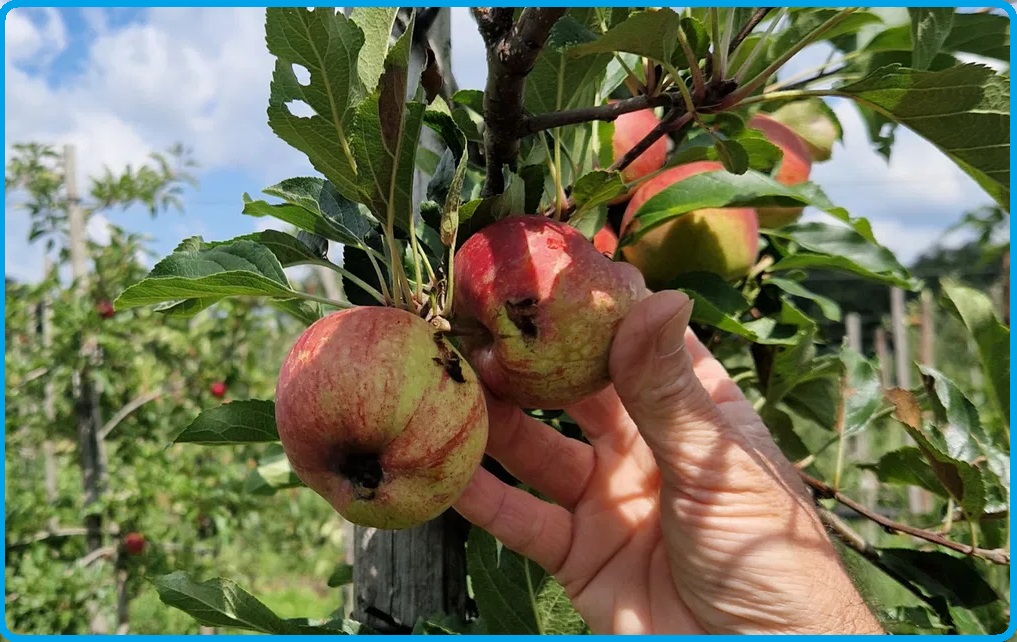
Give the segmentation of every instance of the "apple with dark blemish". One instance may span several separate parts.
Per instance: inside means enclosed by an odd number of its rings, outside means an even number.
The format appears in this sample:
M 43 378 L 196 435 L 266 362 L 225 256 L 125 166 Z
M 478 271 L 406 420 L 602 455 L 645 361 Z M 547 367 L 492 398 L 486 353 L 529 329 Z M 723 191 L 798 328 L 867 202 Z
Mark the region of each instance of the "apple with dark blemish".
M 469 238 L 455 256 L 455 298 L 454 325 L 462 329 L 462 343 L 467 359 L 493 395 L 525 408 L 555 409 L 566 407 L 605 388 L 609 383 L 608 358 L 616 328 L 629 310 L 646 292 L 641 274 L 628 264 L 611 261 L 574 227 L 542 216 L 514 215 L 490 224 Z
M 309 326 L 292 347 L 281 368 L 276 389 L 275 412 L 280 441 L 296 475 L 347 520 L 363 526 L 390 529 L 410 528 L 439 516 L 458 498 L 480 463 L 487 441 L 488 421 L 486 404 L 478 376 L 440 333 L 429 322 L 405 310 L 383 307 L 356 307 L 325 316 Z

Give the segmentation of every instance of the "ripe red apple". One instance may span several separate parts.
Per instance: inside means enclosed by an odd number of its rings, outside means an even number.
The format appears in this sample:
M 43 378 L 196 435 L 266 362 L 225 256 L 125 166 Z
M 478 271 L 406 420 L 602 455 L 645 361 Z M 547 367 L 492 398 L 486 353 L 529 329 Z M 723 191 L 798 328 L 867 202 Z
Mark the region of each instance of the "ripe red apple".
M 534 215 L 512 215 L 487 226 L 469 238 L 455 256 L 455 324 L 476 329 L 462 337 L 464 352 L 484 383 L 496 396 L 525 408 L 555 409 L 565 407 L 606 387 L 609 383 L 608 358 L 616 327 L 634 303 L 646 293 L 642 277 L 632 266 L 610 260 L 576 229 L 564 223 Z
M 804 141 L 791 129 L 782 123 L 764 114 L 757 114 L 748 121 L 748 127 L 761 131 L 768 140 L 782 150 L 783 155 L 774 177 L 781 184 L 790 186 L 802 183 L 808 180 L 812 164 L 812 157 Z M 803 213 L 804 207 L 770 207 L 756 209 L 760 226 L 770 228 L 780 227 L 797 221 Z
M 223 398 L 227 391 L 227 384 L 222 381 L 214 381 L 210 386 L 210 391 L 212 395 L 218 398 Z
M 108 319 L 114 317 L 115 311 L 113 304 L 109 300 L 103 299 L 96 304 L 96 310 L 100 317 L 104 319 Z
M 714 272 L 729 280 L 735 280 L 745 276 L 755 261 L 758 251 L 758 224 L 755 211 L 750 208 L 706 208 L 686 213 L 651 230 L 634 243 L 623 246 L 622 255 L 640 270 L 651 288 L 667 287 L 672 280 L 681 274 L 696 271 Z M 713 161 L 700 161 L 682 165 L 666 170 L 645 183 L 628 203 L 621 225 L 624 235 L 639 228 L 633 220 L 640 207 L 654 195 L 673 184 L 700 173 L 724 169 L 721 163 Z
M 612 257 L 617 249 L 618 242 L 618 238 L 614 231 L 606 224 L 594 235 L 593 242 L 595 248 L 608 257 Z
M 137 555 L 143 552 L 146 546 L 146 540 L 143 534 L 135 532 L 130 532 L 124 536 L 123 541 L 124 550 L 131 555 Z
M 619 159 L 655 128 L 660 121 L 652 110 L 646 109 L 621 115 L 614 120 L 613 151 L 615 160 Z M 668 150 L 667 137 L 661 137 L 656 141 L 621 172 L 622 181 L 630 183 L 661 169 L 665 162 Z M 637 186 L 633 186 L 627 194 L 615 198 L 611 203 L 619 203 L 625 201 L 635 193 Z
M 310 326 L 292 347 L 281 368 L 276 388 L 275 413 L 281 443 L 296 475 L 347 520 L 363 526 L 387 529 L 409 528 L 437 517 L 457 499 L 480 463 L 487 441 L 487 411 L 483 391 L 476 374 L 436 329 L 420 317 L 400 309 L 380 307 L 356 307 L 325 316 Z

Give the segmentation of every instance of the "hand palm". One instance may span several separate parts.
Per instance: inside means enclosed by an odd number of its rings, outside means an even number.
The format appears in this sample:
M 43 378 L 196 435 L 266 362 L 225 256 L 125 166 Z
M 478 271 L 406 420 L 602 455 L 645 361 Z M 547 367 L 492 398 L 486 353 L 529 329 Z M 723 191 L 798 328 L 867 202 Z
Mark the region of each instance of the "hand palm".
M 472 503 L 489 515 L 487 519 L 470 514 L 472 520 L 549 570 L 564 587 L 576 608 L 594 632 L 644 633 L 661 632 L 704 633 L 676 592 L 665 542 L 661 533 L 660 474 L 652 454 L 611 389 L 568 410 L 584 430 L 592 445 L 569 439 L 516 409 L 490 398 L 492 432 L 487 451 L 514 474 L 552 498 L 558 505 L 548 504 L 501 483 L 483 470 L 458 506 L 472 513 Z

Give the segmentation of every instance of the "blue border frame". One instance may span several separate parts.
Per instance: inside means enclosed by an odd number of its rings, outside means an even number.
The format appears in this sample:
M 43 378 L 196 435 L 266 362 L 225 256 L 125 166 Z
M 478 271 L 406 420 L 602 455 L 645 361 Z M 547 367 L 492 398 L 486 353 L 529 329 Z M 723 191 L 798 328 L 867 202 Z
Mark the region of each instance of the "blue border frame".
M 238 1 L 203 4 L 191 2 L 162 0 L 154 3 L 142 3 L 135 0 L 88 2 L 69 0 L 56 0 L 49 2 L 34 0 L 13 0 L 2 5 L 0 16 L 5 20 L 10 10 L 21 7 L 128 7 L 149 8 L 205 6 L 210 7 L 254 7 L 277 6 L 331 6 L 314 3 L 306 4 L 276 0 L 269 0 L 262 4 Z M 1017 20 L 1017 10 L 1011 5 L 1000 0 L 981 2 L 974 0 L 959 0 L 955 3 L 941 0 L 926 0 L 922 2 L 895 3 L 885 2 L 869 2 L 858 5 L 868 7 L 995 7 L 1003 9 L 1010 16 L 1012 26 Z M 10 641 L 29 640 L 58 640 L 61 635 L 32 635 L 11 633 L 6 626 L 5 601 L 0 607 L 0 633 Z M 619 0 L 604 0 L 588 2 L 570 2 L 559 0 L 543 0 L 540 6 L 629 6 Z M 721 640 L 766 639 L 764 635 L 742 636 L 727 635 L 715 636 L 685 636 L 653 635 L 644 637 L 656 639 L 674 639 L 690 637 Z M 1005 632 L 997 635 L 979 635 L 963 636 L 977 640 L 1008 640 L 1017 633 L 1017 623 L 1012 612 L 1010 623 Z M 759 4 L 742 0 L 718 0 L 709 3 L 698 0 L 681 6 L 755 6 Z M 129 635 L 130 639 L 148 640 L 185 640 L 194 635 Z M 829 640 L 851 640 L 860 637 L 851 635 L 799 635 L 794 637 L 800 639 Z M 784 4 L 799 7 L 829 7 L 840 6 L 827 0 L 816 2 L 804 2 L 795 0 Z M 400 6 L 434 6 L 451 7 L 468 6 L 444 0 L 428 3 L 407 3 Z M 80 639 L 100 641 L 122 640 L 124 636 L 104 635 L 82 635 Z M 359 0 L 354 6 L 391 6 L 392 2 L 382 2 L 378 0 Z M 304 640 L 305 636 L 268 635 L 263 637 L 274 640 Z M 506 0 L 498 6 L 526 7 L 534 5 L 516 0 Z M 612 637 L 607 635 L 563 636 L 578 639 L 599 639 Z M 920 639 L 935 639 L 947 636 L 931 635 L 910 635 L 905 637 Z M 519 635 L 504 637 L 542 640 L 546 636 Z M 0 500 L 0 506 L 5 509 L 0 519 L 6 527 L 5 495 Z M 1013 134 L 1011 129 L 1010 157 L 1012 166 L 1015 155 L 1013 147 Z M 218 638 L 252 639 L 248 636 L 223 635 Z M 5 457 L 6 439 L 0 445 L 0 457 Z M 1013 530 L 1013 501 L 1011 496 L 1010 529 Z M 1010 570 L 1011 596 L 1015 573 L 1012 565 Z M 467 635 L 463 639 L 485 639 L 489 636 Z M 1011 70 L 1017 57 L 1011 45 Z M 7 124 L 5 119 L 3 130 L 5 145 L 7 141 Z M 1011 338 L 1010 353 L 1012 362 L 1015 350 Z M 6 351 L 5 336 L 0 338 L 0 343 Z M 6 387 L 6 369 L 1 376 Z M 6 470 L 0 470 L 0 479 L 4 479 Z M 5 400 L 0 399 L 0 409 L 4 409 Z M 0 312 L 5 309 L 5 301 L 0 303 Z M 6 72 L 0 68 L 0 78 L 4 78 Z M 6 100 L 6 94 L 0 98 L 0 105 Z M 1011 379 L 1011 398 L 1015 387 Z M 377 636 L 388 638 L 400 638 L 403 636 Z M 0 248 L 0 257 L 5 256 L 5 250 Z M 1010 274 L 1012 280 L 1014 268 L 1011 263 Z M 1011 300 L 1011 317 L 1015 305 Z M 5 587 L 5 575 L 0 582 Z M 1011 451 L 1011 469 L 1014 459 Z

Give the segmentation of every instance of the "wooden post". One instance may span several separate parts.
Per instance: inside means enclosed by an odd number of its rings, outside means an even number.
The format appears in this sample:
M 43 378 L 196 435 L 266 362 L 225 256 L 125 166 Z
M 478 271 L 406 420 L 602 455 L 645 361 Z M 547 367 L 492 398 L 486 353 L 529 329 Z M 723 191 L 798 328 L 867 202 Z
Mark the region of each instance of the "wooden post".
M 885 329 L 881 327 L 877 327 L 874 332 L 874 345 L 879 365 L 882 386 L 885 390 L 891 387 L 890 359 L 886 339 L 886 334 Z
M 907 390 L 912 388 L 911 373 L 911 363 L 909 357 L 910 350 L 905 313 L 905 300 L 903 291 L 896 287 L 891 289 L 891 308 L 894 342 L 895 370 L 894 375 L 897 387 Z M 932 499 L 929 493 L 919 487 L 908 487 L 908 499 L 909 509 L 912 514 L 919 515 L 928 513 L 931 509 Z M 914 441 L 909 437 L 905 437 L 904 443 L 908 445 L 914 445 Z
M 445 614 L 463 617 L 466 612 L 466 586 L 465 543 L 469 526 L 459 515 L 450 510 L 437 519 L 415 528 L 401 531 L 387 531 L 356 526 L 354 537 L 354 618 L 381 632 L 404 632 L 415 623 L 418 617 Z M 441 7 L 430 26 L 426 38 L 415 38 L 408 82 L 408 97 L 415 93 L 426 52 L 424 45 L 429 42 L 435 56 L 444 58 L 441 62 L 443 69 L 451 69 L 449 53 L 451 49 L 450 9 Z M 420 143 L 436 151 L 442 149 L 428 128 L 424 128 Z M 425 190 L 427 178 L 418 172 L 415 176 L 414 194 L 418 203 Z
M 909 348 L 905 316 L 905 303 L 904 292 L 899 288 L 893 287 L 891 291 L 891 312 L 895 363 L 894 376 L 897 386 L 907 390 L 911 388 L 911 370 L 909 358 Z
M 102 423 L 97 389 L 89 371 L 95 361 L 97 348 L 94 338 L 85 337 L 80 348 L 85 364 L 81 371 L 75 372 L 73 377 L 75 413 L 77 418 L 77 430 L 80 464 L 82 471 L 85 514 L 84 518 L 86 549 L 90 554 L 103 546 L 102 515 L 97 511 L 90 511 L 101 499 L 105 478 L 104 454 L 99 433 Z M 77 185 L 75 147 L 67 144 L 64 150 L 64 178 L 68 204 L 69 245 L 72 273 L 79 296 L 88 296 L 88 273 L 86 243 L 85 215 L 81 203 Z M 90 632 L 97 634 L 109 633 L 109 624 L 106 615 L 100 611 L 96 603 L 91 606 Z
M 859 499 L 862 504 L 870 508 L 875 508 L 878 500 L 878 480 L 872 471 L 861 470 L 859 480 Z M 856 461 L 868 461 L 871 455 L 871 434 L 867 431 L 849 438 L 847 453 Z M 856 313 L 849 313 L 845 318 L 847 342 L 849 348 L 862 354 L 862 335 L 861 316 Z M 865 520 L 861 527 L 863 535 L 871 541 L 877 534 L 877 525 L 869 520 Z
M 44 472 L 44 482 L 47 501 L 51 506 L 55 506 L 58 498 L 58 469 L 56 459 L 55 445 L 49 433 L 55 425 L 56 417 L 53 378 L 51 374 L 47 374 L 44 389 L 43 412 L 47 427 L 47 433 L 43 442 Z M 48 352 L 52 345 L 52 306 L 49 293 L 44 295 L 39 308 L 39 315 L 38 332 L 43 350 Z M 47 254 L 44 258 L 44 278 L 49 278 L 53 267 L 52 259 Z M 58 525 L 58 519 L 54 514 L 48 521 L 50 530 L 55 531 Z

